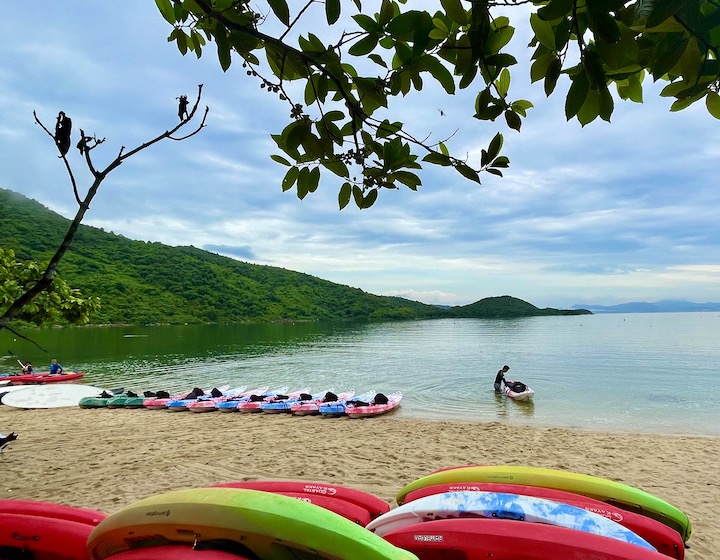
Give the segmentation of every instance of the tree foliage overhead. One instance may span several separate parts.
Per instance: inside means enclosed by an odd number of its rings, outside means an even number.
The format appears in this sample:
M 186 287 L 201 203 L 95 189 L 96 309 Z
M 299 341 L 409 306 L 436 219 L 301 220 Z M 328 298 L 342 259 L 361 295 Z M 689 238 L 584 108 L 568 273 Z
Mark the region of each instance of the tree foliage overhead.
M 238 56 L 244 71 L 288 105 L 290 123 L 273 137 L 281 153 L 271 157 L 288 168 L 282 183 L 283 190 L 294 189 L 301 200 L 318 188 L 321 174 L 329 172 L 341 181 L 338 204 L 342 210 L 352 199 L 359 208 L 371 207 L 381 189 L 418 188 L 422 183 L 416 171 L 427 164 L 449 167 L 478 184 L 483 171 L 500 176 L 510 161 L 502 155 L 503 135 L 498 131 L 481 152 L 480 161 L 454 156 L 446 141 L 432 142 L 413 136 L 412 126 L 394 119 L 386 109 L 389 101 L 422 90 L 427 80 L 435 81 L 450 95 L 463 88 L 477 91 L 474 105 L 467 112 L 482 121 L 501 121 L 518 132 L 532 103 L 510 96 L 511 70 L 520 55 L 531 58 L 531 81 L 541 82 L 548 97 L 556 90 L 561 74 L 569 78 L 565 107 L 566 117 L 587 125 L 599 117 L 609 122 L 614 108 L 613 88 L 620 99 L 642 102 L 644 77 L 669 82 L 660 95 L 675 99 L 670 110 L 679 111 L 704 98 L 709 113 L 720 119 L 718 47 L 720 43 L 720 4 L 715 0 L 546 0 L 531 2 L 520 0 L 439 0 L 433 11 L 413 9 L 418 4 L 404 0 L 352 1 L 330 0 L 289 3 L 285 0 L 156 0 L 160 13 L 174 27 L 169 37 L 183 54 L 191 52 L 200 57 L 209 40 L 214 43 L 221 67 L 227 71 Z M 513 54 L 507 51 L 514 29 L 508 17 L 497 12 L 521 4 L 534 5 L 530 20 L 533 36 L 527 52 Z

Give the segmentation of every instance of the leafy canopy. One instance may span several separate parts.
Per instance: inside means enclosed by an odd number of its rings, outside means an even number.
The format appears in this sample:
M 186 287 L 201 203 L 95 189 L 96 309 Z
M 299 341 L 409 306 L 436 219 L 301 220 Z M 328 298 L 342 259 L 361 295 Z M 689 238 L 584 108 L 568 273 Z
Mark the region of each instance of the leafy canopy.
M 583 126 L 599 118 L 609 121 L 614 107 L 612 86 L 620 99 L 642 102 L 644 76 L 669 82 L 660 95 L 675 99 L 670 110 L 679 111 L 704 98 L 710 115 L 720 119 L 718 47 L 720 43 L 720 8 L 716 0 L 545 0 L 532 2 L 505 0 L 440 0 L 434 12 L 408 8 L 405 0 L 379 0 L 368 10 L 361 0 L 311 0 L 291 7 L 286 0 L 155 0 L 160 12 L 173 27 L 169 37 L 183 54 L 191 52 L 200 57 L 209 40 L 214 43 L 221 68 L 226 71 L 238 56 L 246 73 L 289 106 L 289 124 L 273 137 L 280 151 L 271 158 L 288 169 L 281 184 L 284 191 L 295 189 L 300 200 L 318 188 L 321 174 L 329 172 L 340 178 L 339 207 L 344 208 L 352 199 L 359 208 L 372 207 L 381 189 L 396 189 L 403 185 L 415 191 L 421 184 L 417 171 L 427 164 L 449 167 L 478 184 L 482 172 L 500 176 L 510 161 L 501 154 L 503 135 L 496 132 L 476 162 L 453 155 L 444 140 L 432 144 L 413 136 L 410 127 L 387 116 L 388 100 L 421 91 L 426 80 L 435 80 L 449 96 L 461 89 L 477 89 L 473 113 L 476 119 L 494 122 L 501 118 L 509 128 L 519 131 L 532 103 L 510 97 L 511 67 L 517 63 L 516 55 L 506 51 L 514 31 L 507 16 L 493 14 L 500 8 L 530 3 L 537 9 L 529 16 L 533 37 L 530 43 L 531 81 L 542 82 L 546 95 L 554 93 L 561 74 L 570 78 L 565 105 L 566 119 L 577 119 Z M 322 16 L 326 25 L 313 25 Z M 289 87 L 294 81 L 304 87 Z

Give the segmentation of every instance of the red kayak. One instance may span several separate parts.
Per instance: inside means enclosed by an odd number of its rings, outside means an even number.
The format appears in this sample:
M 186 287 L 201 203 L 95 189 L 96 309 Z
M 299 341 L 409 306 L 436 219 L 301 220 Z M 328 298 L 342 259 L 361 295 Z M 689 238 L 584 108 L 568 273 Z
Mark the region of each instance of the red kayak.
M 87 538 L 96 525 L 106 517 L 105 513 L 89 509 L 77 508 L 52 503 L 18 500 L 0 500 L 0 550 L 5 558 L 31 558 L 35 560 L 76 560 L 87 558 L 86 547 Z
M 77 380 L 84 376 L 83 372 L 70 371 L 65 373 L 57 374 L 51 374 L 48 372 L 43 372 L 30 374 L 10 375 L 6 375 L 0 376 L 0 380 L 9 380 L 11 385 L 22 384 L 37 384 L 54 383 Z
M 243 481 L 224 483 L 213 485 L 215 487 L 241 488 L 288 495 L 299 498 L 308 498 L 310 502 L 330 510 L 365 526 L 372 520 L 390 510 L 389 504 L 380 498 L 362 490 L 326 483 L 285 480 L 287 481 Z M 353 509 L 342 508 L 337 502 L 345 502 L 365 510 L 369 518 Z M 315 502 L 314 498 L 324 498 L 332 498 L 335 502 L 324 500 Z
M 514 520 L 487 518 L 456 518 L 436 520 L 407 526 L 389 532 L 382 537 L 397 547 L 415 553 L 420 560 L 442 560 L 451 559 L 478 560 L 490 558 L 497 560 L 552 560 L 565 559 L 622 560 L 668 560 L 663 554 L 634 544 L 592 533 L 587 533 L 564 527 L 540 523 L 530 523 Z

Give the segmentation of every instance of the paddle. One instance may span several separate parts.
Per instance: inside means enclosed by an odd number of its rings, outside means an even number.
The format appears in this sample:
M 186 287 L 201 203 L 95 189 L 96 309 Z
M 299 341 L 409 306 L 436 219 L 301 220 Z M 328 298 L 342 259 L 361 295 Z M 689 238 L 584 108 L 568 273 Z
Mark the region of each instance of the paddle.
M 12 351 L 8 350 L 9 355 L 10 355 L 16 358 L 16 360 L 22 368 L 23 367 L 24 367 L 23 361 L 22 363 Z

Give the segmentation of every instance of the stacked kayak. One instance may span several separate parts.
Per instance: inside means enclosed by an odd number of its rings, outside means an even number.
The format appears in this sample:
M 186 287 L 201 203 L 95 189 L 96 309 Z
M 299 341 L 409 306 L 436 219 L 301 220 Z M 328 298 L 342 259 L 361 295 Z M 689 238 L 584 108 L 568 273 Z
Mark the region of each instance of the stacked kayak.
M 88 538 L 85 558 L 100 560 L 111 558 L 115 560 L 163 558 L 193 558 L 196 550 L 208 551 L 210 558 L 227 558 L 214 553 L 233 553 L 235 558 L 274 560 L 295 558 L 300 559 L 417 560 L 416 555 L 397 547 L 357 523 L 330 510 L 294 497 L 270 491 L 228 487 L 213 487 L 175 491 L 150 497 L 131 504 L 110 515 L 94 528 Z
M 7 559 L 33 559 L 37 560 L 76 559 L 87 558 L 86 551 L 87 539 L 95 527 L 107 517 L 105 513 L 89 509 L 69 507 L 64 505 L 38 501 L 2 499 L 0 503 L 0 556 Z
M 672 558 L 683 560 L 686 542 L 693 528 L 683 512 L 659 498 L 634 487 L 599 477 L 558 470 L 523 466 L 469 466 L 442 469 L 412 482 L 400 490 L 396 498 L 399 506 L 369 523 L 367 528 L 399 547 L 412 551 L 420 558 L 511 558 L 519 560 L 553 560 L 557 558 L 591 558 L 601 560 L 658 560 Z

